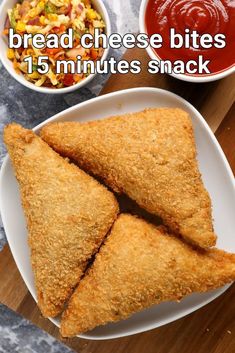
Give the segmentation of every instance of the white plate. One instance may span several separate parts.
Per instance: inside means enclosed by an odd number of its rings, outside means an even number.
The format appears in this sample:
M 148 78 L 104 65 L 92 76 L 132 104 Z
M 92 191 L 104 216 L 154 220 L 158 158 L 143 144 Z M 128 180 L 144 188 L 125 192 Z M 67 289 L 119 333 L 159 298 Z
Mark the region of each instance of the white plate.
M 85 121 L 99 119 L 112 115 L 138 111 L 150 107 L 178 107 L 184 109 L 191 115 L 195 131 L 199 163 L 204 183 L 209 192 L 212 199 L 215 231 L 218 236 L 218 247 L 231 252 L 235 252 L 234 232 L 235 226 L 234 210 L 235 206 L 235 188 L 233 175 L 228 163 L 215 137 L 202 117 L 193 106 L 178 96 L 164 90 L 149 88 L 139 88 L 117 92 L 99 97 L 72 107 L 47 120 L 35 128 L 36 133 L 49 121 Z M 0 206 L 3 222 L 10 247 L 19 270 L 28 288 L 36 301 L 36 295 L 27 242 L 27 232 L 19 195 L 18 187 L 8 156 L 2 166 L 0 178 Z M 133 315 L 130 319 L 98 328 L 80 337 L 91 339 L 111 339 L 138 333 L 164 325 L 182 317 L 200 308 L 213 300 L 225 291 L 227 287 L 204 294 L 195 294 L 186 298 L 179 303 L 165 303 Z M 59 326 L 59 320 L 52 320 L 52 322 Z

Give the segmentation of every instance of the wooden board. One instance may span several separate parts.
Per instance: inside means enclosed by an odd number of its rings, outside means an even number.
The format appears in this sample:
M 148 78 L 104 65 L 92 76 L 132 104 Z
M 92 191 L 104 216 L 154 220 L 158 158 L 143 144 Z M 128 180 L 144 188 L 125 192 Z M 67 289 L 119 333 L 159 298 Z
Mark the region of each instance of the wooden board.
M 191 352 L 204 353 L 235 353 L 235 284 L 226 293 L 205 307 L 184 318 L 160 328 L 141 334 L 125 338 L 106 341 L 91 341 L 76 338 L 62 341 L 77 352 L 84 353 L 141 353 L 145 352 L 152 353 L 187 353 Z M 127 88 L 146 86 L 163 88 L 176 93 L 188 100 L 201 112 L 215 133 L 229 161 L 235 174 L 235 74 L 217 82 L 206 84 L 194 84 L 180 81 L 165 75 L 149 75 L 144 68 L 148 60 L 146 53 L 140 49 L 128 50 L 124 57 L 128 60 L 138 57 L 143 63 L 143 72 L 138 75 L 112 75 L 101 94 Z M 42 317 L 34 301 L 28 291 L 16 267 L 8 246 L 0 253 L 0 301 L 25 317 L 55 337 L 60 339 L 58 329 L 47 320 Z

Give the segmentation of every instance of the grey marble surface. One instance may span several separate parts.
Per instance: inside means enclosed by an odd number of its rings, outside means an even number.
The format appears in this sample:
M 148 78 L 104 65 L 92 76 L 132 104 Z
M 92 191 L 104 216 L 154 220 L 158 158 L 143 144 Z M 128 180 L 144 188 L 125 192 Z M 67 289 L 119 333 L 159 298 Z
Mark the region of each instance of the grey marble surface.
M 65 95 L 47 95 L 34 92 L 24 87 L 13 79 L 2 66 L 0 61 L 0 166 L 6 152 L 2 140 L 2 135 L 3 127 L 8 123 L 12 121 L 18 122 L 28 128 L 33 127 L 53 115 L 69 107 L 91 98 L 97 96 L 107 79 L 107 75 L 99 76 L 93 80 L 90 84 L 81 90 Z M 72 352 L 51 337 L 4 306 L 0 304 L 0 353 L 19 353 L 46 353 L 65 353 Z M 111 18 L 112 30 L 123 34 L 126 32 L 136 32 L 138 29 L 138 16 L 140 0 L 104 0 Z M 6 242 L 5 232 L 0 220 L 0 251 Z M 118 58 L 122 55 L 123 50 L 110 51 L 110 54 Z
M 39 329 L 20 316 L 15 314 L 14 312 L 3 305 L 0 305 L 0 353 L 35 353 L 33 352 L 42 353 L 71 353 L 72 351 L 68 348 L 53 338 L 45 332 Z

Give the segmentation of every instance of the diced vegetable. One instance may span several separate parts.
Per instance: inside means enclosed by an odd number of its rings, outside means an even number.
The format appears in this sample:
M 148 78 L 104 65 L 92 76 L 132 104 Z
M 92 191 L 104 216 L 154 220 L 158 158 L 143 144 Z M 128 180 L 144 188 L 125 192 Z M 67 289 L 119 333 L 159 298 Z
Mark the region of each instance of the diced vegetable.
M 52 14 L 53 13 L 49 13 L 48 16 L 48 20 L 54 22 L 52 21 L 57 21 L 58 19 L 58 15 L 54 13 Z
M 41 25 L 41 24 L 39 16 L 36 16 L 36 17 L 28 21 L 27 24 L 29 25 L 36 26 L 34 25 L 39 26 Z
M 96 49 L 92 48 L 91 51 L 91 57 L 93 60 L 97 60 L 97 59 L 99 56 L 99 51 Z
M 33 72 L 36 71 L 37 71 L 38 67 L 38 66 L 33 64 L 32 67 Z
M 14 11 L 11 12 L 10 20 L 10 24 L 13 29 L 17 28 L 16 27 L 16 21 L 14 13 Z
M 46 52 L 47 54 L 52 55 L 52 56 L 61 51 L 61 48 L 50 48 L 52 49 L 48 48 L 47 47 Z
M 40 24 L 43 25 L 45 24 L 45 16 L 41 15 L 39 19 Z
M 93 19 L 97 19 L 98 17 L 98 16 L 97 12 L 93 9 L 88 9 L 86 13 L 88 19 L 93 20 Z
M 7 54 L 8 59 L 12 60 L 12 58 L 13 60 L 15 56 L 14 51 L 13 49 L 9 48 L 8 47 Z
M 15 28 L 17 32 L 24 32 L 26 28 L 26 26 L 24 22 L 20 21 L 19 20 L 16 24 Z
M 35 80 L 36 79 L 40 79 L 41 76 L 40 75 L 37 71 L 33 71 L 33 73 L 32 74 L 28 74 L 29 78 Z
M 73 76 L 73 74 L 65 74 L 64 76 L 63 83 L 65 86 L 69 86 L 73 85 L 74 81 Z
M 48 1 L 45 6 L 45 10 L 46 14 L 55 13 L 57 12 L 57 7 L 55 5 Z

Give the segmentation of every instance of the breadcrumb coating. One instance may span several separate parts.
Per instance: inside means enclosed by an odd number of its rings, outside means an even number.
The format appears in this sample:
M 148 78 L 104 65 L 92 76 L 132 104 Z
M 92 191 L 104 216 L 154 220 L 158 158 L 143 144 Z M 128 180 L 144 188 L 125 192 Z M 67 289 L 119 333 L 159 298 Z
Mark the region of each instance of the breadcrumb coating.
M 203 248 L 214 246 L 216 242 L 216 237 L 213 231 L 210 197 L 203 184 L 196 159 L 196 149 L 191 119 L 187 113 L 180 109 L 161 108 L 157 109 L 148 109 L 144 111 L 85 123 L 71 122 L 52 123 L 44 127 L 41 131 L 41 137 L 54 149 L 61 154 L 70 158 L 77 162 L 79 166 L 104 180 L 107 185 L 117 192 L 124 193 L 137 202 L 139 206 L 151 213 L 161 217 L 164 223 L 174 232 L 180 234 L 187 240 Z
M 235 255 L 216 249 L 204 250 L 195 249 L 178 238 L 166 233 L 163 227 L 156 227 L 143 220 L 127 214 L 122 214 L 118 218 L 104 244 L 97 255 L 91 268 L 82 280 L 72 296 L 62 317 L 61 326 L 61 334 L 65 337 L 70 337 L 92 329 L 99 325 L 128 318 L 132 314 L 159 303 L 166 301 L 176 301 L 194 292 L 205 292 L 222 286 L 235 280 Z
M 16 177 L 19 183 L 22 204 L 26 218 L 29 237 L 29 243 L 31 250 L 31 258 L 37 292 L 38 304 L 44 316 L 57 316 L 63 309 L 64 305 L 83 274 L 89 260 L 99 247 L 116 218 L 118 211 L 118 204 L 113 194 L 91 177 L 74 165 L 62 158 L 37 136 L 33 132 L 15 124 L 9 124 L 4 131 L 4 138 L 14 169 Z

